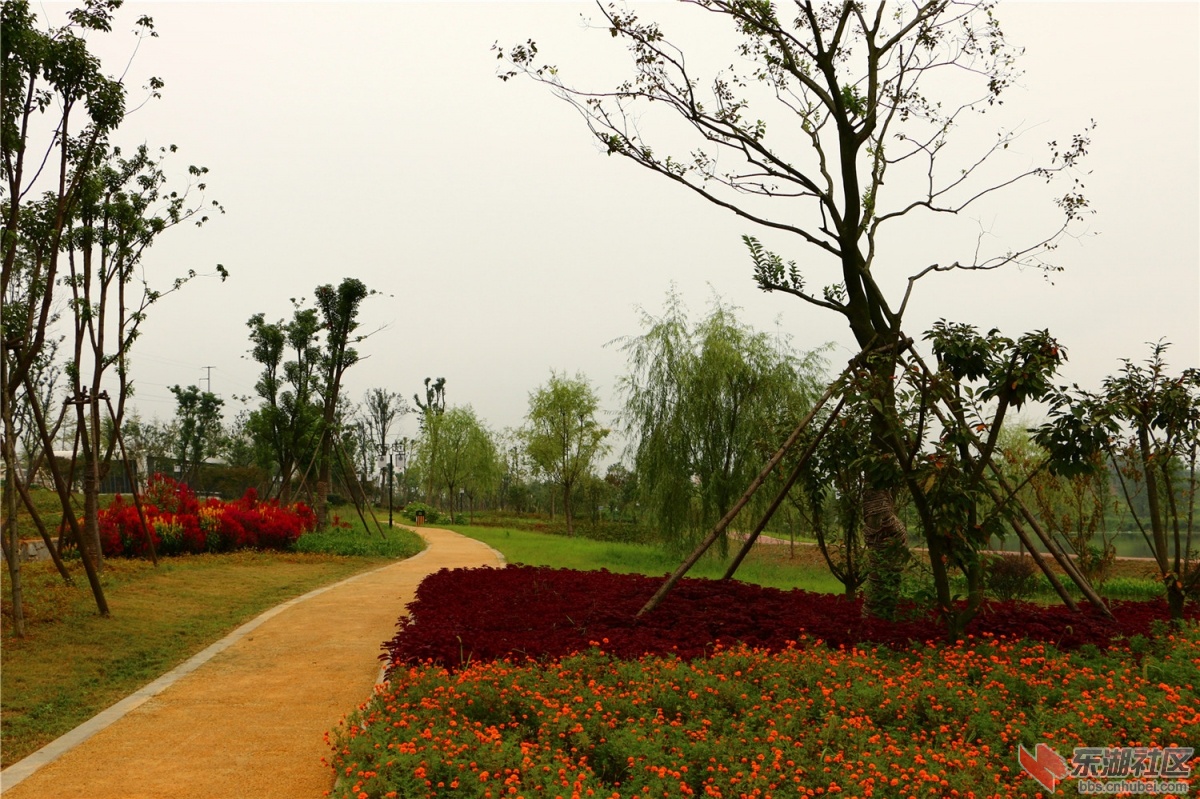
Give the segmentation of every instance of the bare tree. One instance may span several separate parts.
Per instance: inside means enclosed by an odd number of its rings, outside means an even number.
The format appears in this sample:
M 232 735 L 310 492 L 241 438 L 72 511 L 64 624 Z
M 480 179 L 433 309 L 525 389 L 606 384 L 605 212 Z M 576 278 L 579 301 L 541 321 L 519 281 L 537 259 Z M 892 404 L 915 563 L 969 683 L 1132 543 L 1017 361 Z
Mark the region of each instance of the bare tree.
M 934 0 L 901 5 L 798 0 L 785 6 L 756 0 L 684 0 L 685 4 L 725 20 L 736 37 L 731 66 L 706 72 L 701 66 L 712 39 L 685 49 L 653 22 L 617 5 L 600 5 L 604 29 L 629 49 L 633 76 L 614 88 L 594 90 L 564 83 L 559 68 L 539 62 L 536 42 L 498 49 L 505 81 L 520 73 L 546 85 L 575 108 L 606 153 L 622 157 L 767 230 L 788 234 L 807 255 L 804 270 L 745 235 L 757 284 L 765 291 L 782 292 L 845 318 L 880 389 L 872 400 L 871 447 L 880 462 L 865 487 L 861 501 L 870 570 L 866 593 L 868 612 L 887 617 L 894 612 L 901 568 L 908 557 L 905 528 L 895 513 L 894 489 L 904 481 L 891 467 L 904 449 L 903 432 L 894 426 L 896 399 L 890 385 L 908 341 L 901 324 L 914 286 L 921 278 L 937 272 L 989 270 L 1016 263 L 1054 270 L 1046 255 L 1088 207 L 1074 170 L 1089 144 L 1085 131 L 1062 145 L 1051 141 L 1045 162 L 1004 172 L 1003 156 L 1019 132 L 1003 129 L 974 153 L 955 134 L 971 116 L 996 106 L 1015 78 L 1016 50 L 1006 42 L 991 3 Z M 1025 244 L 986 251 L 982 235 L 970 256 L 917 268 L 898 297 L 885 294 L 874 272 L 884 230 L 923 214 L 933 220 L 958 216 L 1005 189 L 1067 177 L 1071 186 L 1056 196 L 1056 219 Z M 823 288 L 810 285 L 806 272 L 824 269 L 830 273 Z M 664 128 L 684 131 L 674 139 Z

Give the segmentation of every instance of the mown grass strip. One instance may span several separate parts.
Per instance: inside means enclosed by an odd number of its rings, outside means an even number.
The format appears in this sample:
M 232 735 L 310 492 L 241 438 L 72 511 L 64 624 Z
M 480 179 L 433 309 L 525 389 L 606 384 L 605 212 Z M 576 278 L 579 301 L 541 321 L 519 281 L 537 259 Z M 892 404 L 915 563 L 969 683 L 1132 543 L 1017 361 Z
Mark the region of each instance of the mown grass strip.
M 502 552 L 509 563 L 586 570 L 606 569 L 618 573 L 639 573 L 653 576 L 671 573 L 678 565 L 682 557 L 654 545 L 597 541 L 579 537 L 570 537 L 506 528 L 452 525 L 447 528 L 481 541 Z M 786 545 L 764 546 L 755 549 L 738 570 L 736 579 L 775 588 L 802 588 L 814 592 L 841 593 L 844 587 L 822 566 L 812 563 L 810 558 L 792 558 Z M 729 560 L 713 556 L 704 558 L 689 572 L 689 576 L 717 579 L 723 576 Z

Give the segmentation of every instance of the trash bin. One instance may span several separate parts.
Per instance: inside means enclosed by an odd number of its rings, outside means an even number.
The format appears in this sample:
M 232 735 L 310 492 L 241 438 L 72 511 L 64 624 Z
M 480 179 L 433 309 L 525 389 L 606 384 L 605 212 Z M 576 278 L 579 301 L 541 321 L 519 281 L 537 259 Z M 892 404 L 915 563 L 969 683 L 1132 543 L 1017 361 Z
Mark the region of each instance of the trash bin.
M 425 514 L 422 512 L 418 512 L 416 515 L 416 522 L 417 526 L 422 526 L 425 521 Z

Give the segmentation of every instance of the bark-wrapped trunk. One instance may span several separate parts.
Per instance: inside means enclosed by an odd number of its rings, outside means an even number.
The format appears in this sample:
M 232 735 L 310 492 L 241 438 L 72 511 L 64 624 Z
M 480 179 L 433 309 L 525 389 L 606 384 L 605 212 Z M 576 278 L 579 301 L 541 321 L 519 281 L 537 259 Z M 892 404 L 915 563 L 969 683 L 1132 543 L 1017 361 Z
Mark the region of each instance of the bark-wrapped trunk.
M 865 547 L 868 561 L 864 595 L 864 614 L 879 618 L 890 619 L 895 617 L 900 593 L 903 570 L 910 556 L 905 527 L 895 512 L 894 494 L 889 490 L 881 488 L 867 488 L 863 493 L 862 503 Z
M 317 481 L 316 492 L 316 526 L 318 530 L 326 530 L 328 526 L 328 508 L 329 482 L 323 479 Z
M 84 506 L 84 523 L 79 544 L 98 571 L 104 571 L 104 558 L 99 533 L 99 504 L 100 482 L 98 467 L 94 459 L 85 454 L 83 482 Z

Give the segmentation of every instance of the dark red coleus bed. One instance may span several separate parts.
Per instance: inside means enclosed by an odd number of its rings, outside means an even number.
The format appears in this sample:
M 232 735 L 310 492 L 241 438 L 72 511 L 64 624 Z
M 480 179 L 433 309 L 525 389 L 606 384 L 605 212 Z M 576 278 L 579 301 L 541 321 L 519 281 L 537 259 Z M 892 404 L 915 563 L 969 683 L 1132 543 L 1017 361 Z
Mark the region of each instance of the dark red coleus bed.
M 705 656 L 717 642 L 778 649 L 806 634 L 834 647 L 859 644 L 899 646 L 944 638 L 944 628 L 935 618 L 910 611 L 909 618 L 892 622 L 862 616 L 861 603 L 836 595 L 774 589 L 733 581 L 683 579 L 656 610 L 638 619 L 635 614 L 662 584 L 662 577 L 522 566 L 500 569 L 444 569 L 423 580 L 405 618 L 400 618 L 398 634 L 384 645 L 382 659 L 392 663 L 436 662 L 451 669 L 467 662 L 511 657 L 554 658 L 600 643 L 607 652 L 622 657 L 673 653 L 685 658 Z M 1105 648 L 1116 638 L 1149 633 L 1152 621 L 1168 618 L 1165 601 L 1111 603 L 1114 623 L 1086 605 L 1077 614 L 1062 606 L 1043 606 L 1020 602 L 990 602 L 968 626 L 967 635 L 991 634 L 1036 639 L 1070 649 L 1089 643 Z M 1200 617 L 1194 604 L 1189 607 L 1190 618 Z

